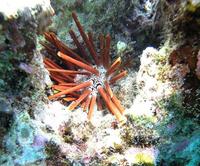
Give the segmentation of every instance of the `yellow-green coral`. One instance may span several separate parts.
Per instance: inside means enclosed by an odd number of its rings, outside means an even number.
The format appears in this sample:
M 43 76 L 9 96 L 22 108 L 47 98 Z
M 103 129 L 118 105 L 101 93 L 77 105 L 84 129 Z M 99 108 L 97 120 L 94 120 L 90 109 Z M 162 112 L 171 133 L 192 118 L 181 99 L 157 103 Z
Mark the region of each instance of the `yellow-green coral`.
M 200 3 L 198 1 L 194 1 L 190 0 L 187 5 L 186 8 L 189 12 L 195 12 L 197 9 L 198 8 L 200 7 Z
M 141 152 L 141 153 L 136 154 L 135 156 L 135 160 L 137 164 L 142 164 L 146 166 L 153 166 L 154 164 L 154 159 L 151 155 L 147 154 Z

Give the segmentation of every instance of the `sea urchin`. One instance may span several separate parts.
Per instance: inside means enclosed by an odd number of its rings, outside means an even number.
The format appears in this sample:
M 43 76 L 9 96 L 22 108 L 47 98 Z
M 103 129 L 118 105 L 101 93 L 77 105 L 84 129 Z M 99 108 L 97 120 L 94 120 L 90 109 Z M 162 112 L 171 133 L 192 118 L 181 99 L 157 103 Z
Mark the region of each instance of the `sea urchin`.
M 109 56 L 111 38 L 109 34 L 105 36 L 102 34 L 99 35 L 99 43 L 100 47 L 97 51 L 99 51 L 98 56 L 94 44 L 93 35 L 90 31 L 87 35 L 84 31 L 82 25 L 81 25 L 75 12 L 73 11 L 72 16 L 83 40 L 86 46 L 80 42 L 77 37 L 73 30 L 70 30 L 69 33 L 78 49 L 75 50 L 70 48 L 62 42 L 56 36 L 53 32 L 45 32 L 45 39 L 49 42 L 40 42 L 45 48 L 48 53 L 52 55 L 56 55 L 63 60 L 63 64 L 60 66 L 48 58 L 45 58 L 44 61 L 46 67 L 50 73 L 50 77 L 58 84 L 52 85 L 52 89 L 54 89 L 59 92 L 49 96 L 50 100 L 58 98 L 61 98 L 66 101 L 72 101 L 68 108 L 72 110 L 80 104 L 83 110 L 88 110 L 88 116 L 89 120 L 90 120 L 94 111 L 94 106 L 97 104 L 98 109 L 102 110 L 103 101 L 108 109 L 112 114 L 116 116 L 117 120 L 120 121 L 124 119 L 123 115 L 124 109 L 120 103 L 120 102 L 113 93 L 110 86 L 123 77 L 128 73 L 122 69 L 121 64 L 121 57 L 117 58 L 111 65 L 110 54 Z M 88 55 L 88 53 L 92 56 L 92 60 Z M 88 50 L 88 52 L 85 49 L 85 46 Z

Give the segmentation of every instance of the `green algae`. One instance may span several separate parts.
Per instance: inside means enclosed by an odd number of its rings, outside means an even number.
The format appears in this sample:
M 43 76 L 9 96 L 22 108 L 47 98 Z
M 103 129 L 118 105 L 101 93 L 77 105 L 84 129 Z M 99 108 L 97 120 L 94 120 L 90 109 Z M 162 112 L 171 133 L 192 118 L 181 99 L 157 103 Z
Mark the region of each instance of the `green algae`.
M 125 125 L 123 131 L 121 134 L 121 137 L 124 142 L 129 146 L 135 145 L 137 147 L 150 147 L 153 145 L 154 145 L 158 144 L 159 140 L 159 136 L 156 130 L 156 121 L 154 117 L 138 116 L 130 116 L 128 121 L 129 121 L 130 124 Z
M 57 155 L 58 156 L 60 152 L 60 148 L 59 147 L 55 142 L 51 141 L 47 142 L 45 147 L 45 151 L 49 158 L 50 156 L 50 158 L 56 156 Z
M 199 125 L 197 119 L 193 117 L 189 117 L 185 114 L 188 108 L 183 105 L 183 97 L 181 93 L 174 93 L 171 97 L 160 102 L 161 109 L 166 112 L 165 119 L 158 125 L 158 129 L 159 133 L 162 137 L 162 142 L 159 146 L 160 153 L 159 154 L 158 159 L 159 163 L 175 164 L 193 166 L 198 165 L 200 161 L 199 158 L 199 141 L 198 143 L 200 131 Z
M 5 51 L 0 53 L 0 60 L 1 58 L 0 65 L 0 91 L 5 91 L 3 92 L 10 90 L 17 91 L 25 87 L 26 85 L 26 73 L 22 72 L 19 68 L 17 70 L 16 66 L 19 65 L 19 62 L 24 59 L 24 55 L 23 54 L 15 53 L 11 51 Z M 18 79 L 15 78 L 17 77 Z

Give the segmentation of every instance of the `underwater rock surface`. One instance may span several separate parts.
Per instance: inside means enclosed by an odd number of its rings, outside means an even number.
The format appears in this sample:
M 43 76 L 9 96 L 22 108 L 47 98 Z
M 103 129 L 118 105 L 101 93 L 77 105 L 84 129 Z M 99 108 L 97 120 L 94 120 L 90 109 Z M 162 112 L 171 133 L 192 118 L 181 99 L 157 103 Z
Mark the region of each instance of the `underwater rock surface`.
M 199 122 L 200 108 L 200 81 L 199 77 L 200 29 L 199 19 L 200 15 L 200 2 L 196 0 L 170 1 L 156 0 L 117 1 L 97 0 L 71 0 L 67 1 L 61 0 L 51 1 L 47 0 L 27 1 L 22 0 L 18 1 L 3 2 L 0 7 L 0 144 L 0 165 L 6 166 L 19 165 L 46 165 L 50 166 L 59 165 L 140 165 L 179 165 L 196 166 L 200 164 L 200 126 Z M 128 71 L 128 75 L 115 86 L 113 90 L 125 108 L 126 122 L 122 124 L 117 122 L 115 118 L 106 109 L 102 111 L 96 111 L 91 121 L 87 120 L 87 112 L 83 112 L 79 107 L 73 111 L 69 111 L 64 103 L 57 101 L 49 101 L 47 97 L 52 92 L 50 89 L 52 82 L 43 63 L 43 56 L 40 52 L 42 46 L 37 42 L 43 40 L 42 34 L 46 31 L 53 31 L 66 43 L 73 47 L 73 43 L 68 33 L 69 29 L 74 27 L 71 17 L 71 12 L 76 10 L 86 30 L 91 30 L 96 34 L 93 38 L 99 39 L 96 35 L 100 32 L 110 33 L 112 37 L 111 54 L 120 56 Z

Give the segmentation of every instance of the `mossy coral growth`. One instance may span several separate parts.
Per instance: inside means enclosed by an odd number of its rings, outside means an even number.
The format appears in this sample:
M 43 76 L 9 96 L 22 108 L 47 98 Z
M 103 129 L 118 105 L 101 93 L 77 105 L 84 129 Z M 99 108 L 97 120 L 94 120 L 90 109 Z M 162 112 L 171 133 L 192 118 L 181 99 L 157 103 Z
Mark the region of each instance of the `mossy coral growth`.
M 193 109 L 189 109 L 187 106 L 183 106 L 183 95 L 180 93 L 174 93 L 171 97 L 164 101 L 162 100 L 160 103 L 160 107 L 166 112 L 165 119 L 160 123 L 162 124 L 158 127 L 162 138 L 162 142 L 159 146 L 160 152 L 158 158 L 158 163 L 162 165 L 163 163 L 171 165 L 180 165 L 195 166 L 200 164 L 199 149 L 200 148 L 199 139 L 200 131 L 198 117 L 196 117 L 196 113 Z M 194 116 L 187 116 L 188 109 L 194 114 Z
M 19 65 L 20 59 L 21 61 L 23 56 L 22 56 L 17 53 L 15 53 L 11 51 L 2 51 L 4 52 L 0 52 L 0 60 L 1 58 L 0 65 L 0 91 L 5 91 L 3 92 L 10 90 L 16 91 L 25 87 L 26 85 L 27 87 L 26 80 L 27 74 L 18 67 Z

